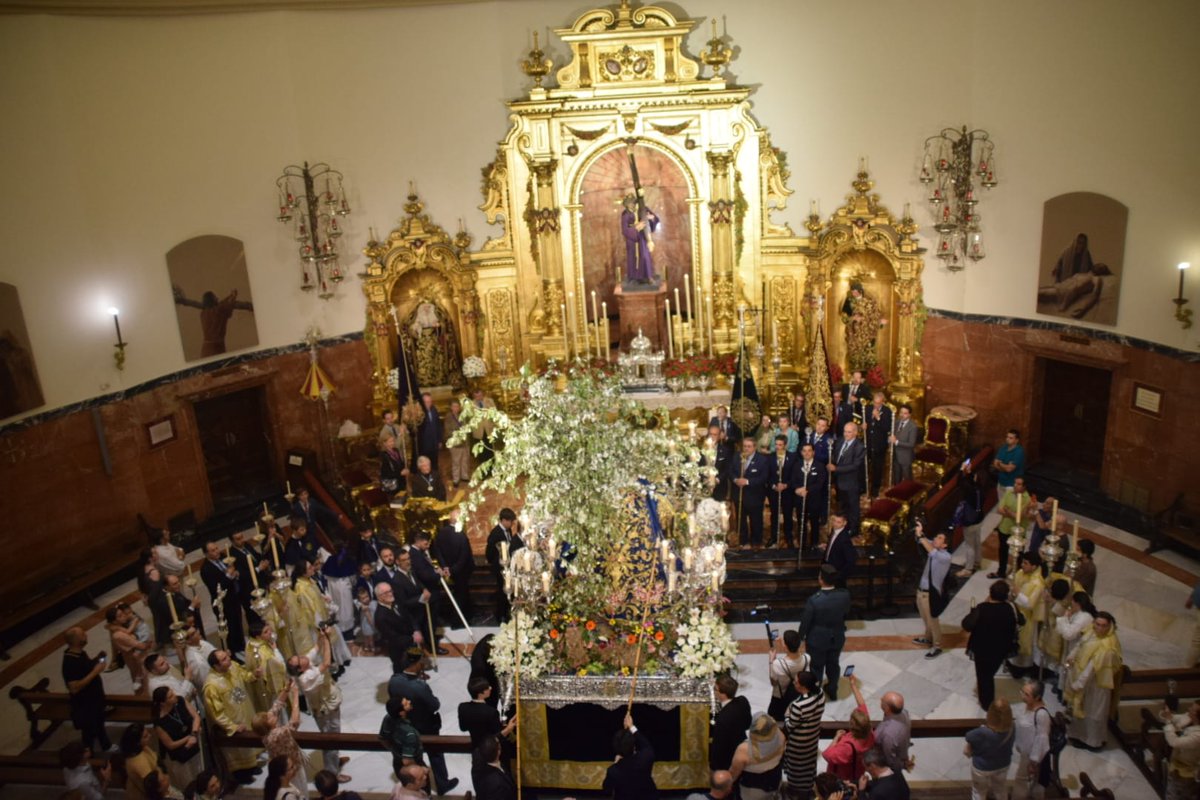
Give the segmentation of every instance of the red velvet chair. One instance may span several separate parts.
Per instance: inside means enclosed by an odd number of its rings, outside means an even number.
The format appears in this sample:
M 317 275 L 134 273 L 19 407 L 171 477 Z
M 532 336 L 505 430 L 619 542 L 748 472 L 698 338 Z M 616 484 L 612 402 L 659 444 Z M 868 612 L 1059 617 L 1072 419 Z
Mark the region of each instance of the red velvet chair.
M 898 500 L 885 496 L 875 499 L 861 518 L 860 527 L 860 536 L 864 547 L 868 547 L 876 543 L 881 543 L 886 547 L 890 541 L 892 530 L 903 525 L 907 514 L 908 504 Z
M 914 450 L 914 475 L 919 477 L 922 481 L 930 483 L 939 483 L 944 475 L 947 465 L 950 461 L 950 447 L 951 425 L 950 420 L 938 414 L 930 414 L 926 416 L 924 441 Z

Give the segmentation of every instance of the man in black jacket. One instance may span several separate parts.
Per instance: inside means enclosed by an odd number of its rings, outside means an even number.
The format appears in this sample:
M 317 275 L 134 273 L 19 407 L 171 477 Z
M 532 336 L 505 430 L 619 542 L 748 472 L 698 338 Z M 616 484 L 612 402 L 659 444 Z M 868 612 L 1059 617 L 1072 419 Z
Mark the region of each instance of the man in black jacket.
M 517 794 L 515 782 L 501 764 L 501 750 L 498 740 L 494 737 L 489 737 L 483 740 L 475 752 L 475 761 L 477 765 L 472 771 L 472 780 L 478 800 L 516 800 Z
M 418 454 L 429 458 L 433 472 L 437 471 L 439 450 L 443 441 L 442 423 L 431 394 L 426 392 L 421 395 L 423 416 L 417 430 L 417 440 Z
M 715 694 L 721 708 L 717 714 L 712 728 L 708 755 L 710 770 L 729 770 L 737 746 L 745 740 L 747 731 L 751 725 L 752 717 L 749 701 L 743 696 L 736 696 L 740 684 L 729 674 L 722 674 L 715 680 Z
M 846 620 L 850 610 L 851 602 L 848 590 L 835 587 L 836 570 L 829 564 L 822 566 L 819 572 L 819 590 L 811 596 L 805 604 L 798 632 L 806 643 L 811 662 L 811 670 L 819 682 L 823 671 L 827 681 L 826 692 L 830 700 L 836 700 L 840 675 L 839 656 L 845 642 Z
M 910 800 L 910 790 L 902 773 L 894 772 L 887 764 L 881 749 L 873 747 L 863 755 L 863 761 L 866 768 L 859 782 L 859 797 L 871 800 Z
M 470 582 L 475 566 L 474 556 L 468 537 L 458 528 L 459 510 L 456 508 L 451 511 L 448 519 L 439 530 L 433 548 L 438 556 L 441 566 L 448 570 L 450 589 L 465 619 L 469 622 L 473 611 L 470 589 Z
M 394 673 L 402 672 L 407 662 L 407 653 L 414 643 L 420 643 L 423 638 L 402 606 L 396 604 L 394 590 L 390 583 L 380 581 L 375 588 L 375 594 L 378 605 L 374 617 L 375 627 L 391 660 Z
M 498 622 L 508 621 L 510 610 L 503 578 L 505 566 L 502 562 L 502 544 L 507 548 L 508 557 L 524 546 L 518 532 L 514 530 L 517 518 L 515 512 L 510 508 L 504 507 L 499 514 L 498 523 L 489 534 L 485 550 L 485 558 L 496 582 L 496 598 Z
M 653 747 L 649 739 L 634 726 L 631 716 L 627 713 L 624 719 L 624 729 L 614 734 L 613 745 L 616 755 L 613 765 L 608 767 L 601 791 L 610 793 L 614 800 L 658 800 L 659 794 L 652 775 L 655 756 Z
M 831 483 L 836 487 L 840 512 L 847 517 L 852 533 L 858 533 L 860 514 L 860 498 L 863 490 L 864 468 L 866 452 L 863 442 L 858 438 L 859 428 L 854 422 L 843 425 L 843 437 L 835 441 L 831 449 L 828 470 L 830 474 Z
M 227 647 L 231 654 L 244 652 L 245 646 L 245 639 L 242 620 L 242 605 L 239 581 L 239 572 L 236 564 L 228 565 L 223 561 L 216 542 L 208 542 L 205 547 L 206 559 L 200 568 L 201 577 L 213 601 L 213 609 L 215 615 L 218 589 L 223 589 L 225 593 L 222 603 L 223 612 L 228 626 Z
M 388 684 L 389 697 L 405 697 L 413 704 L 408 719 L 422 736 L 440 735 L 442 723 L 440 712 L 440 702 L 427 683 L 421 676 L 425 664 L 423 654 L 416 649 L 409 652 L 409 663 L 398 673 L 393 675 Z M 432 770 L 437 794 L 449 793 L 458 785 L 459 780 L 449 778 L 444 753 L 430 751 L 427 755 Z
M 826 544 L 819 546 L 825 550 L 821 567 L 828 565 L 834 569 L 835 577 L 833 584 L 844 587 L 857 561 L 858 552 L 852 540 L 853 532 L 848 525 L 846 515 L 836 512 L 831 517 L 829 538 Z

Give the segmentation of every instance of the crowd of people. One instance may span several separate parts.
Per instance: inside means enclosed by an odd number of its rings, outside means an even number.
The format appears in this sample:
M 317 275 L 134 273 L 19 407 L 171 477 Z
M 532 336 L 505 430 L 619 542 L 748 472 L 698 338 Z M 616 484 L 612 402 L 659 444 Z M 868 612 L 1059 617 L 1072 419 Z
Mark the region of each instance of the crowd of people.
M 143 621 L 128 604 L 118 603 L 104 613 L 111 653 L 88 656 L 86 630 L 68 629 L 62 669 L 80 739 L 62 749 L 66 784 L 95 800 L 112 780 L 112 768 L 88 766 L 93 752 L 118 760 L 127 793 L 136 798 L 218 798 L 233 785 L 265 778 L 265 799 L 354 798 L 339 750 L 321 751 L 322 769 L 312 776 L 294 735 L 305 713 L 324 734 L 340 732 L 342 693 L 337 681 L 354 653 L 386 655 L 392 666 L 378 737 L 392 756 L 397 800 L 450 793 L 459 785 L 441 752 L 426 750 L 421 738 L 442 734 L 442 704 L 427 682 L 430 659 L 447 653 L 439 639 L 455 608 L 469 616 L 473 552 L 453 513 L 435 537 L 419 532 L 403 547 L 364 529 L 332 551 L 316 531 L 333 530 L 339 516 L 301 489 L 283 529 L 275 525 L 260 544 L 237 532 L 225 549 L 210 541 L 198 573 L 221 624 L 222 648 L 208 641 L 192 571 L 167 531 L 155 532 L 138 582 L 152 618 Z M 840 666 L 852 601 L 846 581 L 856 567 L 860 498 L 878 495 L 889 471 L 892 483 L 910 477 L 917 429 L 907 405 L 893 411 L 854 374 L 835 396 L 834 419 L 808 417 L 803 394 L 781 415 L 745 437 L 722 406 L 709 422 L 708 445 L 716 454 L 714 496 L 736 507 L 734 536 L 743 547 L 782 545 L 821 549 L 818 588 L 807 600 L 798 627 L 772 640 L 768 658 L 770 704 L 756 713 L 733 676 L 721 675 L 712 688 L 719 705 L 709 743 L 710 786 L 691 798 L 823 798 L 908 798 L 911 721 L 900 692 L 884 692 L 874 721 L 857 676 Z M 1079 540 L 1080 567 L 1068 576 L 1060 563 L 1043 565 L 1038 549 L 1050 527 L 1052 500 L 1027 493 L 1019 432 L 1012 430 L 988 469 L 963 467 L 968 491 L 950 526 L 965 534 L 959 571 L 955 574 L 947 530 L 927 531 L 919 521 L 913 533 L 924 558 L 915 595 L 924 631 L 913 640 L 933 659 L 944 652 L 941 622 L 954 582 L 980 568 L 987 472 L 997 476 L 1000 559 L 987 592 L 962 621 L 984 722 L 964 740 L 974 798 L 1043 796 L 1051 780 L 1049 759 L 1066 745 L 1099 751 L 1123 661 L 1115 618 L 1093 606 L 1096 577 L 1093 542 Z M 516 720 L 499 707 L 500 683 L 488 660 L 490 635 L 475 648 L 457 725 L 471 738 L 473 791 L 483 800 L 513 799 Z M 390 411 L 379 434 L 384 490 L 445 499 L 446 485 L 438 476 L 438 453 L 461 424 L 456 402 L 444 420 L 426 394 L 413 452 Z M 616 798 L 653 798 L 655 751 L 650 739 L 628 714 L 614 737 L 603 789 Z M 123 666 L 152 703 L 152 724 L 128 726 L 115 746 L 106 735 L 103 672 Z M 1200 754 L 1200 702 L 1181 714 L 1163 713 L 1164 733 L 1174 748 L 1173 781 L 1193 792 Z M 501 564 L 523 545 L 517 514 L 504 507 L 487 539 L 484 558 L 495 580 L 499 617 L 509 615 Z M 844 680 L 856 703 L 843 728 L 823 743 L 821 720 Z M 222 747 L 219 774 L 207 728 L 229 735 L 253 733 L 260 746 Z M 464 445 L 449 448 L 452 486 L 468 479 L 471 461 Z M 1018 701 L 996 696 L 995 677 L 1002 670 L 1025 679 Z M 1015 526 L 1026 530 L 1022 552 L 1009 552 Z M 1051 691 L 1066 711 L 1054 715 L 1045 703 Z

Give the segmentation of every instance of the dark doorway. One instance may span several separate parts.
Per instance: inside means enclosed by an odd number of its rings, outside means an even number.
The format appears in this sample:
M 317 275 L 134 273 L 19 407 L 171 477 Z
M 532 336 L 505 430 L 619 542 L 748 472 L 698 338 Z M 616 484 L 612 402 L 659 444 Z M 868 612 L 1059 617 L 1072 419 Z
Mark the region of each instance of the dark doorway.
M 1111 371 L 1068 362 L 1046 359 L 1044 372 L 1040 448 L 1041 460 L 1097 479 L 1102 466 L 1112 375 Z
M 255 503 L 274 488 L 270 433 L 266 410 L 265 387 L 258 386 L 195 402 L 194 410 L 204 456 L 206 473 L 216 514 Z

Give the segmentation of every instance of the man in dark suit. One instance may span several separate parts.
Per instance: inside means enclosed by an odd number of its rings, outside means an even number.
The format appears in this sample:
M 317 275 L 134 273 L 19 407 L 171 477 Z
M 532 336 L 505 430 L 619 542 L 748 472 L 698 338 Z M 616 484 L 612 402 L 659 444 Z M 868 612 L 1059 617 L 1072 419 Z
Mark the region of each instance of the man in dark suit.
M 246 534 L 240 531 L 231 535 L 230 555 L 234 558 L 234 564 L 246 577 L 247 583 L 240 595 L 243 610 L 248 622 L 262 621 L 260 617 L 251 607 L 253 600 L 251 593 L 254 586 L 249 574 L 252 570 L 256 573 L 258 585 L 265 590 L 271 583 L 269 562 L 251 545 L 246 542 Z
M 483 740 L 476 750 L 477 761 L 481 765 L 472 769 L 472 780 L 478 800 L 516 800 L 517 796 L 516 786 L 512 777 L 504 768 L 502 764 L 501 748 L 498 740 L 493 736 Z
M 864 379 L 863 374 L 860 370 L 856 370 L 851 373 L 850 381 L 842 387 L 843 396 L 846 402 L 856 406 L 860 406 L 865 403 L 869 403 L 871 399 L 871 391 Z
M 395 552 L 393 548 L 388 546 L 384 546 L 379 549 L 380 565 L 373 575 L 373 582 L 378 585 L 379 583 L 386 582 L 393 585 L 399 573 L 396 566 Z
M 434 606 L 434 592 L 418 576 L 413 567 L 414 557 L 411 547 L 409 551 L 401 551 L 396 557 L 398 574 L 392 585 L 396 595 L 398 604 L 405 610 L 425 639 L 425 648 L 431 652 L 435 647 L 438 655 L 448 655 L 448 649 L 436 647 L 436 610 Z
M 369 564 L 374 568 L 381 563 L 380 551 L 381 543 L 375 538 L 374 531 L 369 527 L 364 527 L 359 530 L 359 537 L 354 546 L 354 553 L 356 561 L 360 564 Z
M 449 571 L 450 589 L 464 617 L 469 621 L 473 610 L 471 601 L 470 582 L 475 566 L 474 556 L 468 538 L 458 527 L 459 512 L 457 508 L 451 511 L 449 519 L 439 529 L 433 548 L 437 554 L 440 564 Z
M 733 457 L 734 448 L 731 442 L 725 440 L 718 425 L 710 425 L 706 448 L 711 448 L 715 453 L 715 460 L 712 466 L 716 469 L 715 485 L 712 494 L 712 499 L 723 502 L 729 499 L 730 495 L 729 490 L 730 486 L 728 476 L 729 465 Z
M 289 521 L 291 535 L 284 547 L 283 554 L 284 562 L 289 569 L 293 567 L 302 559 L 317 563 L 319 559 L 320 544 L 313 533 L 309 528 L 304 517 L 294 514 Z
M 890 466 L 887 462 L 887 453 L 892 426 L 892 410 L 884 402 L 884 393 L 878 392 L 874 395 L 872 404 L 867 408 L 866 424 L 867 465 L 869 469 L 869 496 L 873 499 L 879 495 L 885 473 L 890 475 Z
M 390 583 L 385 581 L 375 584 L 375 594 L 378 605 L 374 617 L 375 627 L 391 660 L 393 672 L 397 673 L 403 670 L 408 661 L 407 653 L 413 644 L 423 641 L 423 637 L 415 627 L 413 621 L 402 607 L 396 603 L 394 590 Z
M 242 602 L 239 587 L 239 574 L 236 563 L 232 565 L 225 565 L 216 542 L 208 542 L 205 547 L 206 560 L 201 567 L 201 577 L 213 601 L 214 615 L 216 611 L 216 598 L 219 589 L 224 589 L 225 595 L 221 605 L 228 625 L 227 648 L 231 654 L 245 651 L 245 639 L 242 618 Z
M 787 547 L 793 547 L 793 509 L 795 496 L 791 488 L 794 472 L 801 454 L 786 451 L 787 436 L 777 435 L 775 439 L 775 453 L 768 457 L 769 470 L 767 483 L 768 491 L 767 498 L 772 512 L 772 532 L 766 547 L 773 547 L 777 545 L 781 534 Z
M 840 390 L 833 391 L 832 412 L 833 419 L 831 422 L 830 427 L 836 437 L 836 432 L 841 431 L 847 423 L 856 421 L 856 409 L 854 404 L 843 400 L 844 396 Z
M 801 449 L 801 458 L 795 465 L 791 476 L 790 493 L 793 498 L 792 503 L 800 520 L 800 531 L 796 538 L 797 546 L 802 549 L 816 547 L 820 540 L 820 527 L 827 512 L 827 495 L 828 471 L 816 458 L 814 446 L 810 444 L 804 444 Z
M 728 410 L 726 406 L 719 406 L 716 411 L 716 415 L 710 419 L 708 424 L 710 428 L 715 425 L 719 430 L 724 441 L 730 443 L 730 446 L 736 449 L 742 438 L 742 433 L 739 427 L 728 415 Z
M 658 800 L 659 794 L 652 775 L 655 754 L 650 740 L 634 726 L 631 716 L 627 713 L 624 719 L 624 729 L 614 734 L 613 745 L 616 756 L 613 764 L 608 767 L 601 791 L 609 793 L 614 800 Z
M 501 544 L 506 544 L 508 557 L 524 545 L 518 533 L 513 530 L 516 520 L 516 513 L 510 508 L 504 507 L 499 514 L 498 523 L 489 534 L 485 549 L 485 559 L 493 574 L 497 586 L 496 593 L 497 616 L 498 622 L 508 621 L 510 608 L 503 580 L 505 565 L 502 561 Z
M 831 565 L 825 564 L 819 571 L 819 590 L 810 597 L 805 605 L 798 630 L 805 642 L 811 661 L 811 671 L 818 681 L 823 673 L 826 678 L 826 693 L 830 700 L 836 700 L 840 670 L 839 657 L 845 642 L 846 618 L 850 612 L 851 602 L 848 590 L 835 587 L 836 571 Z
M 829 565 L 836 571 L 835 585 L 844 586 L 856 563 L 857 557 L 857 550 L 852 541 L 853 531 L 849 528 L 845 515 L 836 512 L 831 519 L 831 528 L 828 542 L 823 547 L 825 552 L 822 561 L 822 566 Z
M 738 745 L 744 741 L 752 720 L 751 707 L 746 697 L 736 695 L 740 684 L 729 674 L 722 674 L 715 680 L 715 696 L 721 707 L 717 714 L 712 727 L 708 754 L 710 770 L 728 770 Z
M 894 434 L 889 439 L 893 449 L 893 471 L 892 480 L 894 485 L 906 480 L 911 480 L 913 476 L 912 470 L 915 446 L 917 439 L 917 426 L 911 418 L 912 410 L 909 404 L 900 404 L 897 414 L 897 420 Z
M 862 756 L 865 770 L 859 781 L 859 797 L 865 800 L 910 800 L 910 789 L 902 773 L 893 771 L 888 765 L 884 754 L 879 747 L 873 747 Z
M 750 546 L 759 547 L 762 543 L 763 513 L 769 468 L 766 457 L 756 452 L 755 441 L 752 437 L 744 437 L 742 441 L 742 453 L 730 463 L 728 475 L 732 486 L 730 499 L 734 502 L 738 515 L 737 527 L 739 544 L 744 550 Z
M 866 454 L 864 445 L 858 438 L 858 426 L 851 422 L 843 426 L 843 438 L 834 442 L 828 467 L 832 485 L 837 488 L 838 505 L 841 512 L 849 521 L 851 529 L 857 534 L 860 515 L 860 499 L 863 489 L 863 472 Z
M 204 636 L 204 631 L 199 607 L 201 602 L 197 595 L 190 601 L 183 595 L 179 575 L 165 575 L 161 589 L 149 596 L 149 605 L 151 609 L 155 626 L 155 640 L 161 644 L 166 645 L 172 641 L 172 617 L 169 603 L 175 606 L 175 617 L 186 625 L 189 621 Z
M 433 469 L 436 473 L 438 462 L 438 452 L 443 440 L 442 423 L 431 394 L 427 392 L 422 394 L 423 416 L 417 430 L 417 442 L 418 454 L 429 458 Z
M 798 392 L 794 394 L 792 404 L 789 410 L 789 417 L 793 428 L 802 436 L 805 434 L 806 429 L 810 424 L 807 415 L 806 399 L 803 392 Z
M 300 487 L 291 510 L 291 515 L 303 518 L 309 530 L 313 532 L 320 530 L 332 538 L 338 533 L 338 515 L 320 501 L 311 498 L 308 488 Z
M 430 601 L 435 622 L 439 619 L 439 614 L 445 614 L 448 603 L 443 585 L 443 579 L 449 576 L 449 571 L 442 565 L 433 563 L 434 554 L 431 549 L 432 537 L 427 531 L 419 531 L 413 535 L 412 543 L 408 551 L 411 557 L 413 571 L 420 583 L 431 592 Z

